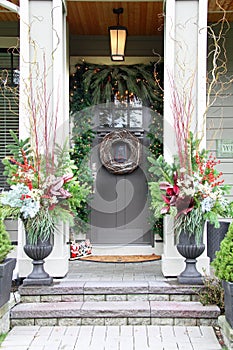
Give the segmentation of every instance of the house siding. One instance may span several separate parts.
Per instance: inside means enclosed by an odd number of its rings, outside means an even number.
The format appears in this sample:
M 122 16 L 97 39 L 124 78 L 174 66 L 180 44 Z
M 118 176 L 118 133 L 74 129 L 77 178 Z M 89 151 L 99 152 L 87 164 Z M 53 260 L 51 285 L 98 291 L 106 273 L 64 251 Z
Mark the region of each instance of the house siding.
M 231 83 L 226 91 L 222 92 L 216 100 L 214 104 L 209 109 L 207 114 L 206 127 L 206 137 L 207 149 L 211 151 L 215 156 L 217 153 L 217 140 L 233 140 L 233 84 Z M 233 158 L 230 154 L 229 157 L 219 157 L 221 164 L 217 166 L 219 171 L 220 170 L 223 172 L 223 176 L 225 183 L 233 186 Z M 232 43 L 233 29 L 233 25 L 232 23 L 230 29 L 226 35 L 226 49 L 228 62 L 227 63 L 227 73 L 224 78 L 226 82 L 228 79 L 232 79 L 233 69 L 233 47 Z M 230 200 L 233 200 L 233 188 L 229 196 L 228 196 Z M 211 62 L 208 62 L 209 71 L 211 66 Z

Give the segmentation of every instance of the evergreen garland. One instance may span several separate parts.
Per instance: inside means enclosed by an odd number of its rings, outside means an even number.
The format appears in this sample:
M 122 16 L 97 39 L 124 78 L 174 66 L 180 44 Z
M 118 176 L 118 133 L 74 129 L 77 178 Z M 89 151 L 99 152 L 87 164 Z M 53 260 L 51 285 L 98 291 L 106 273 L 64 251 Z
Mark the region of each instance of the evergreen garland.
M 70 79 L 70 107 L 74 125 L 73 130 L 73 146 L 72 156 L 78 169 L 79 178 L 84 175 L 83 181 L 88 181 L 91 185 L 92 181 L 91 172 L 87 165 L 87 159 L 91 149 L 92 142 L 95 136 L 91 126 L 91 117 L 88 112 L 88 107 L 101 103 L 109 102 L 113 102 L 116 92 L 118 95 L 118 99 L 125 99 L 125 94 L 132 94 L 138 96 L 142 101 L 143 105 L 152 109 L 155 113 L 147 136 L 150 140 L 150 151 L 156 159 L 163 151 L 162 137 L 163 133 L 162 117 L 163 109 L 163 95 L 160 86 L 160 81 L 163 81 L 162 73 L 163 71 L 163 65 L 147 64 L 141 64 L 129 66 L 123 65 L 101 65 L 89 64 L 84 62 L 76 65 L 76 70 Z M 86 203 L 83 203 L 83 207 L 80 209 L 78 214 L 82 222 L 88 223 L 88 212 Z M 157 220 L 153 225 L 153 232 L 162 236 L 163 232 L 162 220 Z
M 74 130 L 72 140 L 74 144 L 71 154 L 71 159 L 73 159 L 77 168 L 76 174 L 81 184 L 87 183 L 91 190 L 93 183 L 93 179 L 92 175 L 91 170 L 88 165 L 88 156 L 91 150 L 92 141 L 93 141 L 95 133 L 91 128 L 90 118 L 88 114 L 82 113 L 73 114 Z M 77 213 L 76 224 L 80 231 L 86 232 L 88 228 L 88 219 L 89 215 L 88 202 L 88 197 L 82 201 L 80 206 L 77 209 Z
M 156 112 L 153 117 L 150 125 L 149 132 L 147 136 L 150 140 L 150 144 L 149 148 L 150 152 L 156 160 L 160 155 L 163 155 L 163 123 L 163 83 L 162 85 L 163 79 L 163 65 L 156 65 L 156 70 L 154 73 L 155 80 L 157 84 L 157 95 L 160 97 L 156 101 L 151 107 Z M 153 216 L 151 219 L 151 224 L 152 230 L 154 234 L 158 234 L 163 239 L 163 218 L 155 219 Z M 152 176 L 151 172 L 150 174 L 151 178 Z
M 80 182 L 88 184 L 91 189 L 93 181 L 91 170 L 88 165 L 88 157 L 91 150 L 91 147 L 95 134 L 92 128 L 91 117 L 89 114 L 88 107 L 91 106 L 91 100 L 90 95 L 84 86 L 83 76 L 87 69 L 88 69 L 86 64 L 76 65 L 76 73 L 70 77 L 70 112 L 73 125 L 72 136 L 72 141 L 73 145 L 71 153 L 71 159 L 73 159 L 77 168 L 76 173 Z M 84 199 L 77 208 L 76 228 L 83 233 L 88 230 L 89 213 L 88 204 L 88 197 L 85 201 Z
M 114 101 L 114 96 L 117 91 L 123 99 L 126 91 L 139 97 L 142 101 L 144 106 L 149 106 L 160 100 L 157 94 L 154 76 L 154 64 L 147 65 L 139 64 L 138 65 L 128 66 L 123 65 L 121 66 L 111 66 L 105 65 L 101 66 L 95 65 L 90 65 L 83 75 L 85 90 L 90 92 L 92 97 L 91 101 L 93 105 L 110 101 Z

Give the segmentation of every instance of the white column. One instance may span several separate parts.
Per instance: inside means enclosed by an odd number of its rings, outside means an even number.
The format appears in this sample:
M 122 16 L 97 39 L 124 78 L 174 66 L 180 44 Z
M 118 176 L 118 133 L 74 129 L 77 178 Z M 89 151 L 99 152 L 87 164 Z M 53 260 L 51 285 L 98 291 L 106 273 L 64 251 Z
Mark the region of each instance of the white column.
M 41 87 L 44 77 L 45 71 L 47 96 L 51 96 L 49 104 L 49 114 L 53 117 L 52 127 L 53 129 L 56 122 L 57 143 L 62 144 L 69 135 L 69 114 L 67 56 L 66 15 L 65 2 L 62 0 L 24 0 L 20 8 L 20 96 L 19 119 L 19 129 L 20 139 L 28 137 L 30 131 L 29 124 L 31 111 L 28 105 L 28 99 L 31 92 L 29 85 L 31 80 L 33 86 L 32 90 L 34 94 L 36 104 L 39 100 L 40 94 L 42 94 Z M 63 277 L 68 271 L 69 246 L 65 243 L 69 240 L 69 226 L 61 224 L 58 231 L 54 236 L 54 247 L 50 256 L 46 259 L 45 268 L 48 273 L 54 277 Z M 19 225 L 18 251 L 19 277 L 24 277 L 31 272 L 31 261 L 25 254 L 23 250 L 23 246 L 25 242 L 25 237 L 22 226 Z
M 164 156 L 167 161 L 171 162 L 176 151 L 176 144 L 173 123 L 172 102 L 172 90 L 171 81 L 173 78 L 179 91 L 188 91 L 192 90 L 192 100 L 194 108 L 192 118 L 192 132 L 205 132 L 205 122 L 203 118 L 206 104 L 206 63 L 207 41 L 207 0 L 166 0 L 165 19 L 165 39 L 164 76 Z M 180 256 L 176 249 L 173 230 L 172 219 L 166 218 L 164 224 L 164 253 L 162 257 L 162 271 L 165 276 L 176 276 L 180 274 L 185 267 L 184 258 Z M 208 274 L 209 270 L 209 260 L 206 250 L 198 260 L 197 267 L 201 274 L 204 268 Z M 206 231 L 204 241 L 206 244 Z M 205 133 L 203 138 L 205 142 Z

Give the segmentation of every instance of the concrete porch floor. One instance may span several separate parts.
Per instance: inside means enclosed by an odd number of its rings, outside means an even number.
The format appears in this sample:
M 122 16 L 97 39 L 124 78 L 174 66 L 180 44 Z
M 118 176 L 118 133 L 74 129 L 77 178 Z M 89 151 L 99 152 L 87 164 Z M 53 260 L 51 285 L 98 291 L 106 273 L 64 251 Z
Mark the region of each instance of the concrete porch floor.
M 67 275 L 64 279 L 70 280 L 89 281 L 166 281 L 167 279 L 162 275 L 161 268 L 161 260 L 147 262 L 137 263 L 111 263 L 93 262 L 77 260 L 69 261 L 69 271 Z

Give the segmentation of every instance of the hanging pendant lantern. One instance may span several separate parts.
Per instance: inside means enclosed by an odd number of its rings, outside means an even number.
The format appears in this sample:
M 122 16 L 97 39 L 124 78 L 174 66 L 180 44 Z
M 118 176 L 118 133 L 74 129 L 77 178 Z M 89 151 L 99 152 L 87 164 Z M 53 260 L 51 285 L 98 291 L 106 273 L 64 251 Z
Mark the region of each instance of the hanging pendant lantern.
M 108 28 L 110 41 L 111 59 L 113 61 L 124 61 L 125 51 L 125 47 L 127 35 L 127 28 L 123 26 L 119 25 L 119 17 L 123 12 L 123 8 L 119 8 L 117 9 L 113 9 L 113 13 L 118 15 L 117 26 L 111 26 Z

